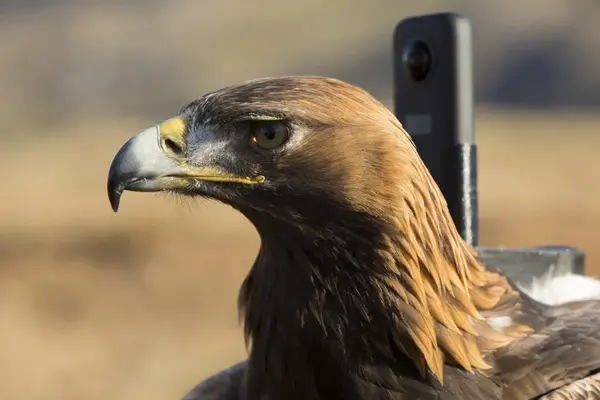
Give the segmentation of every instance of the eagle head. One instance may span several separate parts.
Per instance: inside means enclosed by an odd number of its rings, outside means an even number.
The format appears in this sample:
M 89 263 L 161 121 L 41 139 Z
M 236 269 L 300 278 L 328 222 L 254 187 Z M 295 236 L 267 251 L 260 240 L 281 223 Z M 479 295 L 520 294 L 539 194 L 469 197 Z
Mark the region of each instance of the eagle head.
M 317 229 L 341 214 L 369 215 L 380 218 L 395 215 L 391 208 L 400 206 L 394 197 L 402 197 L 400 179 L 411 179 L 412 170 L 423 166 L 409 137 L 389 110 L 362 89 L 336 79 L 316 77 L 284 77 L 260 79 L 229 87 L 205 95 L 187 105 L 178 115 L 140 133 L 125 144 L 114 159 L 109 172 L 108 191 L 113 209 L 117 211 L 122 191 L 168 191 L 213 198 L 239 209 L 255 223 L 268 216 L 291 226 Z

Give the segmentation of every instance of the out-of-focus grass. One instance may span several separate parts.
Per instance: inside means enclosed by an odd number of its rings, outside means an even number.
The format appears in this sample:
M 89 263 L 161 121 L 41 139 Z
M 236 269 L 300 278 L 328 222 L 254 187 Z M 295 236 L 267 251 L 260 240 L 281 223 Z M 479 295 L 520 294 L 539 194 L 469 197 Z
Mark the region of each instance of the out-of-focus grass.
M 112 213 L 106 195 L 106 174 L 113 155 L 126 138 L 154 121 L 89 121 L 17 142 L 0 150 L 0 166 L 4 172 L 0 213 L 0 350 L 1 359 L 0 398 L 21 399 L 151 400 L 178 398 L 202 377 L 244 356 L 243 338 L 237 323 L 236 298 L 238 288 L 258 249 L 258 235 L 243 217 L 221 205 L 176 199 L 161 195 L 125 193 L 119 214 Z M 479 179 L 482 244 L 518 246 L 562 243 L 579 246 L 588 252 L 588 273 L 599 274 L 600 251 L 596 243 L 600 226 L 600 135 L 600 118 L 587 115 L 514 113 L 480 110 L 477 123 L 479 150 Z

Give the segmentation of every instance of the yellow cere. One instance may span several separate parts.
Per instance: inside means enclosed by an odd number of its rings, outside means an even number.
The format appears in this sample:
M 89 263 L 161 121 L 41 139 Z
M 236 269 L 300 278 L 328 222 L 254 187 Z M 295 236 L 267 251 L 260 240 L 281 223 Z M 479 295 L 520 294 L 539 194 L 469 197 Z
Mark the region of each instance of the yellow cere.
M 181 135 L 185 130 L 185 126 L 186 122 L 183 117 L 175 117 L 166 120 L 159 124 L 158 127 L 161 135 Z
M 182 148 L 185 147 L 184 138 L 185 131 L 186 125 L 186 120 L 182 117 L 175 117 L 164 121 L 158 125 L 159 135 L 159 142 L 162 147 L 164 141 L 169 140 L 173 142 Z

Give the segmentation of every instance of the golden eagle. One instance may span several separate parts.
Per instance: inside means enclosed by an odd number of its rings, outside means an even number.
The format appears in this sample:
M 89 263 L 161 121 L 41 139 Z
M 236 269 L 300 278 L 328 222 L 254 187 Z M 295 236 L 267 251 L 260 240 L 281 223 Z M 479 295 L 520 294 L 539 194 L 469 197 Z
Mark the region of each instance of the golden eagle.
M 453 223 L 442 195 L 396 116 L 364 90 L 339 80 L 321 77 L 282 77 L 253 80 L 206 94 L 183 108 L 177 116 L 136 135 L 119 150 L 111 165 L 108 180 L 109 199 L 116 212 L 123 191 L 167 191 L 219 200 L 242 212 L 259 231 L 261 249 L 240 290 L 239 299 L 249 351 L 248 360 L 208 379 L 188 395 L 188 399 L 304 400 L 429 399 L 600 399 L 600 301 L 579 301 L 557 306 L 543 305 L 515 287 L 503 275 L 481 264 L 474 248 L 462 240 Z

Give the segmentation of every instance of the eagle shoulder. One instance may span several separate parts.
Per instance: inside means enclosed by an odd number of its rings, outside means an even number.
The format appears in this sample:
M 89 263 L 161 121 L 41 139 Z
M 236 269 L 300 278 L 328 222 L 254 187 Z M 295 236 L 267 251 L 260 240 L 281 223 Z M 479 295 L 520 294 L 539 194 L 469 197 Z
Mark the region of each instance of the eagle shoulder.
M 245 373 L 247 366 L 247 360 L 237 363 L 210 376 L 198 384 L 185 395 L 181 400 L 243 400 L 244 398 L 242 389 Z
M 595 374 L 571 383 L 540 398 L 540 400 L 585 400 L 589 399 L 600 398 L 600 373 Z

